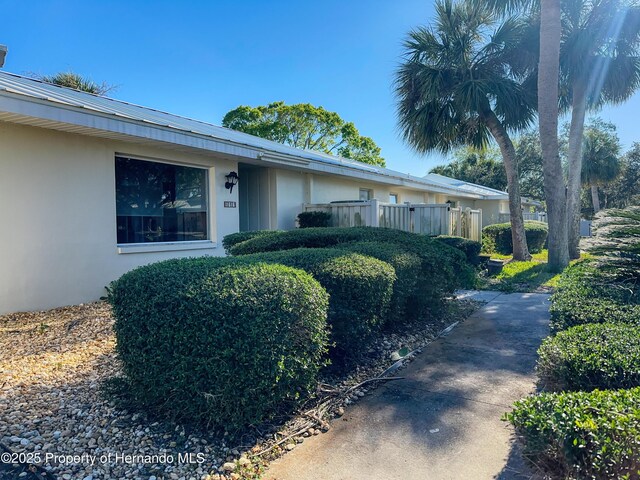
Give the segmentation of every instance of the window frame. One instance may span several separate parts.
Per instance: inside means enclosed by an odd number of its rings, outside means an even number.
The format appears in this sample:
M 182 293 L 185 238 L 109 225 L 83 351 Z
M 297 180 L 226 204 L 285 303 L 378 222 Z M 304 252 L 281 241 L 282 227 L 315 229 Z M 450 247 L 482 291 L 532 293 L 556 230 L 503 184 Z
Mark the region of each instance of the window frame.
M 389 195 L 389 203 L 392 204 L 396 204 L 394 205 L 400 204 L 400 195 L 397 193 L 390 192 Z M 392 202 L 390 198 L 395 197 L 395 202 Z
M 117 158 L 123 158 L 152 163 L 156 163 L 181 167 L 200 169 L 204 171 L 206 193 L 204 201 L 207 208 L 206 213 L 206 218 L 207 222 L 206 231 L 207 239 L 203 240 L 189 240 L 157 242 L 117 243 L 117 205 L 115 205 L 116 241 L 116 250 L 118 254 L 123 254 L 178 251 L 200 250 L 211 249 L 217 247 L 217 243 L 213 240 L 213 235 L 214 231 L 212 221 L 215 205 L 212 205 L 211 184 L 211 178 L 214 168 L 210 167 L 191 163 L 146 157 L 137 155 L 133 155 L 119 152 L 115 152 L 113 157 L 114 173 L 114 202 L 116 198 L 117 185 L 115 182 L 115 167 Z
M 373 200 L 373 189 L 365 188 L 359 188 L 359 201 L 369 201 Z M 363 192 L 367 192 L 367 194 L 368 198 L 365 200 L 362 199 L 362 194 Z

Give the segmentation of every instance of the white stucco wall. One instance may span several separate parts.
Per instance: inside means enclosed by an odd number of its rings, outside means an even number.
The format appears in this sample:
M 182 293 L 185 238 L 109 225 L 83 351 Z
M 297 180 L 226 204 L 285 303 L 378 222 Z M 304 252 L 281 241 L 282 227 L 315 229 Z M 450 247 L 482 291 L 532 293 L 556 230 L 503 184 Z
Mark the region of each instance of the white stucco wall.
M 303 172 L 288 170 L 278 169 L 274 171 L 276 178 L 276 198 L 277 212 L 275 229 L 286 230 L 295 228 L 295 223 L 297 215 L 302 211 L 302 206 L 305 199 L 305 182 L 313 182 L 313 178 Z
M 495 224 L 500 222 L 499 215 L 503 208 L 502 204 L 506 203 L 499 200 L 484 200 L 477 203 L 481 204 L 481 206 L 483 213 L 483 227 L 488 225 Z M 507 212 L 508 210 L 508 202 L 507 204 Z
M 231 195 L 224 187 L 224 175 L 238 168 L 235 162 L 204 156 L 107 140 L 0 122 L 0 189 L 4 202 L 0 251 L 0 314 L 15 311 L 43 309 L 95 300 L 104 294 L 104 286 L 134 267 L 169 258 L 200 255 L 224 255 L 220 241 L 224 235 L 238 230 L 238 208 L 223 208 L 223 200 L 237 200 L 237 189 Z M 219 246 L 202 250 L 118 254 L 116 243 L 115 152 L 145 159 L 154 159 L 209 167 L 209 217 L 210 237 Z

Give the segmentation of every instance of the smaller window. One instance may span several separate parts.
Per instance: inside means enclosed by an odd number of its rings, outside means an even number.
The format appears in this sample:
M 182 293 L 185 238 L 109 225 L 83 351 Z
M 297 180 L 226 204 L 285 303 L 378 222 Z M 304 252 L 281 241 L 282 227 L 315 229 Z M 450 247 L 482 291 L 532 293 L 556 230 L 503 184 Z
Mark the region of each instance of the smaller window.
M 368 189 L 360 189 L 359 192 L 359 199 L 362 201 L 368 201 L 372 199 L 372 190 Z
M 398 204 L 399 200 L 399 198 L 398 194 L 392 193 L 389 196 L 389 203 L 392 204 Z

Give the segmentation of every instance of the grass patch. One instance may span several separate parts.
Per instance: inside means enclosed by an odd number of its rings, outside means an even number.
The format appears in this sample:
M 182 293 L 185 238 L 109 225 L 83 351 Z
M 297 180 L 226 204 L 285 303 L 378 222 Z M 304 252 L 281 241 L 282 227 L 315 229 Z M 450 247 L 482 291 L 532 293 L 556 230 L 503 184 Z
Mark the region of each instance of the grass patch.
M 480 289 L 493 290 L 497 290 L 507 292 L 550 292 L 555 288 L 561 274 L 550 272 L 547 267 L 548 255 L 547 249 L 532 255 L 531 261 L 513 261 L 511 255 L 492 254 L 490 258 L 505 260 L 507 261 L 501 273 L 494 277 L 487 276 L 486 273 L 481 274 L 479 283 Z M 585 258 L 584 254 L 581 258 Z

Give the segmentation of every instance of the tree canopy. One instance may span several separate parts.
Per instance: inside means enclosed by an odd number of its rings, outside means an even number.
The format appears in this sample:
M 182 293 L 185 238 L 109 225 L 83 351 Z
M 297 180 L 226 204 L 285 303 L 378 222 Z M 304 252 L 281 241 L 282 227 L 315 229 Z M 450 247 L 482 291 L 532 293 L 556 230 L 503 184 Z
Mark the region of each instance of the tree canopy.
M 620 175 L 613 181 L 599 188 L 603 193 L 603 208 L 625 208 L 632 205 L 640 205 L 640 143 L 634 143 L 629 151 L 628 151 L 619 159 L 620 167 Z
M 222 126 L 302 149 L 315 150 L 374 165 L 385 166 L 385 160 L 381 156 L 381 150 L 371 138 L 360 135 L 355 125 L 342 119 L 337 113 L 329 111 L 320 106 L 308 104 L 298 104 L 288 105 L 281 101 L 262 106 L 253 107 L 247 106 L 240 106 L 228 112 L 222 120 Z
M 471 147 L 464 147 L 453 151 L 453 159 L 450 163 L 432 168 L 430 172 L 485 186 L 504 191 L 507 186 L 507 181 L 504 167 L 499 150 L 495 148 L 476 149 Z
M 531 68 L 522 59 L 523 54 L 520 45 L 531 29 L 519 16 L 501 18 L 493 14 L 482 4 L 449 0 L 438 0 L 435 6 L 436 16 L 429 26 L 417 28 L 410 32 L 404 44 L 405 48 L 404 58 L 396 73 L 397 116 L 403 138 L 418 152 L 438 151 L 445 152 L 463 145 L 485 148 L 491 138 L 498 144 L 503 160 L 508 187 L 514 259 L 527 261 L 530 257 L 526 242 L 520 197 L 516 156 L 510 133 L 527 127 L 535 116 L 535 96 L 528 84 L 531 80 Z

